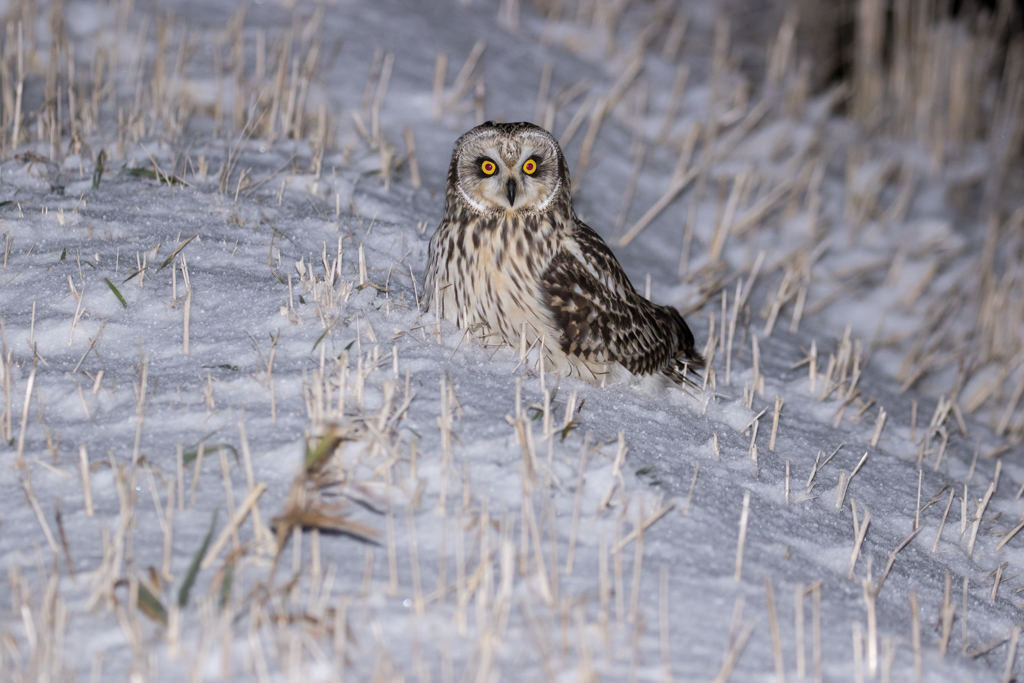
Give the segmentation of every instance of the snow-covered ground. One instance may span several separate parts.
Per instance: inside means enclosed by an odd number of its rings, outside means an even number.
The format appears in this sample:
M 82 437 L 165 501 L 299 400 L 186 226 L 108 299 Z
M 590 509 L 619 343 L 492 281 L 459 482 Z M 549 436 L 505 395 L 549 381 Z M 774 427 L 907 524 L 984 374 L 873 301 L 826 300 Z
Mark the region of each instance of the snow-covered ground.
M 952 295 L 993 279 L 995 345 L 1020 336 L 1019 275 L 983 267 L 1019 257 L 1020 212 L 986 232 L 987 215 L 965 218 L 954 198 L 996 153 L 979 143 L 941 165 L 914 141 L 877 138 L 833 111 L 842 93 L 806 100 L 792 55 L 782 61 L 778 85 L 745 85 L 711 3 L 548 4 L 387 1 L 295 5 L 176 2 L 68 3 L 62 10 L 81 85 L 68 99 L 65 52 L 57 81 L 64 136 L 52 136 L 45 99 L 53 33 L 49 8 L 17 5 L 29 21 L 21 146 L 0 165 L 2 397 L 0 468 L 0 563 L 8 575 L 0 604 L 2 680 L 804 680 L 1010 680 L 1024 669 L 1016 662 L 1024 538 L 1013 536 L 1021 516 L 1019 357 L 965 382 L 941 339 L 973 340 L 961 308 L 942 309 Z M 442 213 L 445 174 L 454 139 L 484 119 L 546 122 L 562 142 L 573 173 L 578 213 L 611 243 L 638 290 L 683 310 L 712 361 L 704 392 L 648 394 L 537 374 L 534 353 L 488 348 L 416 307 L 428 240 Z M 649 225 L 644 213 L 681 180 L 693 180 Z M 16 72 L 17 30 L 9 18 L 3 56 Z

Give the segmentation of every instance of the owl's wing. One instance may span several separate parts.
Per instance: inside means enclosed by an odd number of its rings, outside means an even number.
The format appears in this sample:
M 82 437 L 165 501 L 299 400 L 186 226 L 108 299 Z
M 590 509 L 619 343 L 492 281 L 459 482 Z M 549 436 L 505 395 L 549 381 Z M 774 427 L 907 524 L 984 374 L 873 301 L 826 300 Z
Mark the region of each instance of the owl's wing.
M 565 241 L 562 248 L 553 258 L 541 279 L 544 298 L 561 333 L 562 352 L 596 362 L 618 362 L 631 372 L 640 375 L 662 372 L 676 381 L 684 381 L 683 366 L 698 370 L 703 361 L 694 348 L 694 336 L 681 316 L 674 308 L 655 305 L 636 292 L 614 255 L 598 234 L 580 222 L 571 238 Z

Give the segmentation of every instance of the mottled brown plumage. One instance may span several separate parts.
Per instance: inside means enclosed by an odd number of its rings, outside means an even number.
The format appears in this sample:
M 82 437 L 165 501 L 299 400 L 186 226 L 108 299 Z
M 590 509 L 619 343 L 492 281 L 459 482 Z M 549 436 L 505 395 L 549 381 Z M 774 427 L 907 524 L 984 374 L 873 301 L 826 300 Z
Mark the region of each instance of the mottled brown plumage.
M 573 209 L 567 165 L 555 139 L 545 130 L 529 123 L 494 124 L 490 121 L 467 132 L 456 142 L 447 179 L 445 216 L 430 241 L 423 299 L 426 309 L 474 333 L 487 344 L 518 344 L 523 333 L 528 344 L 543 341 L 546 369 L 600 384 L 649 378 L 680 384 L 688 381 L 686 374 L 704 363 L 694 347 L 694 337 L 677 309 L 653 304 L 635 291 L 617 260 L 601 237 L 577 217 Z

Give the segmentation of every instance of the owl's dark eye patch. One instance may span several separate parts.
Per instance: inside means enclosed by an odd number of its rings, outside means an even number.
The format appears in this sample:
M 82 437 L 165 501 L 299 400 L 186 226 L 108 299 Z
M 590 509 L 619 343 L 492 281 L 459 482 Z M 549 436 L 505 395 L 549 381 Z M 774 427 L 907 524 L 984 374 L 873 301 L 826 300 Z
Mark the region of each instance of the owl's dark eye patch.
M 474 163 L 477 170 L 477 175 L 482 178 L 493 176 L 496 172 L 498 168 L 496 163 L 490 158 L 486 156 L 481 156 L 474 160 Z
M 537 154 L 533 154 L 526 159 L 523 164 L 523 169 L 527 174 L 535 177 L 543 173 L 547 168 L 545 163 L 547 160 L 545 156 Z

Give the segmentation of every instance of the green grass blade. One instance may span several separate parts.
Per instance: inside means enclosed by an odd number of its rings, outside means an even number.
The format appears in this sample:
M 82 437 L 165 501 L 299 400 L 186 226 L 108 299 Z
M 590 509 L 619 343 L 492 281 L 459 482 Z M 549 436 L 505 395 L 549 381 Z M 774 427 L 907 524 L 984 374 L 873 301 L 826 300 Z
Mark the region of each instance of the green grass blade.
M 128 170 L 128 175 L 135 177 L 143 177 L 160 182 L 166 182 L 169 184 L 177 184 L 187 186 L 189 184 L 175 176 L 172 176 L 161 173 L 159 174 L 152 169 L 144 168 L 133 168 Z
M 315 351 L 317 347 L 332 329 L 337 319 L 334 319 L 317 339 L 312 348 L 312 351 Z
M 334 452 L 343 439 L 331 430 L 319 440 L 315 446 L 311 449 L 307 448 L 304 461 L 307 471 L 314 471 L 321 467 Z
M 219 510 L 215 510 L 211 520 L 209 529 L 200 547 L 193 558 L 192 562 L 179 591 L 178 600 L 179 607 L 184 608 L 188 603 L 189 595 L 213 535 Z
M 109 278 L 104 278 L 104 280 L 110 289 L 119 301 L 123 308 L 129 307 L 126 301 L 115 285 L 111 282 Z
M 223 581 L 221 587 L 219 599 L 219 608 L 223 610 L 230 598 L 233 581 L 233 576 L 235 563 L 233 561 L 229 561 L 226 566 Z
M 92 183 L 92 189 L 98 189 L 104 170 L 104 164 L 106 157 L 105 150 L 101 149 L 97 157 Z
M 136 277 L 146 269 L 139 269 L 135 271 L 132 274 L 121 282 L 124 284 L 128 282 Z
M 156 272 L 158 273 L 171 263 L 181 250 L 199 234 L 197 232 L 196 234 L 184 241 L 161 263 Z
M 139 609 L 151 619 L 160 623 L 166 626 L 168 622 L 168 616 L 166 610 L 160 601 L 149 589 L 145 584 L 138 582 L 137 600 Z
M 206 444 L 204 447 L 204 453 L 213 453 L 222 448 L 229 450 L 232 454 L 237 463 L 239 460 L 239 455 L 237 450 L 232 444 L 223 443 L 221 444 Z M 184 452 L 183 457 L 183 464 L 188 465 L 194 462 L 198 456 L 198 445 L 196 447 Z
M 133 177 L 143 177 L 154 180 L 158 180 L 156 172 L 154 170 L 146 168 L 133 168 L 128 170 L 128 174 Z

